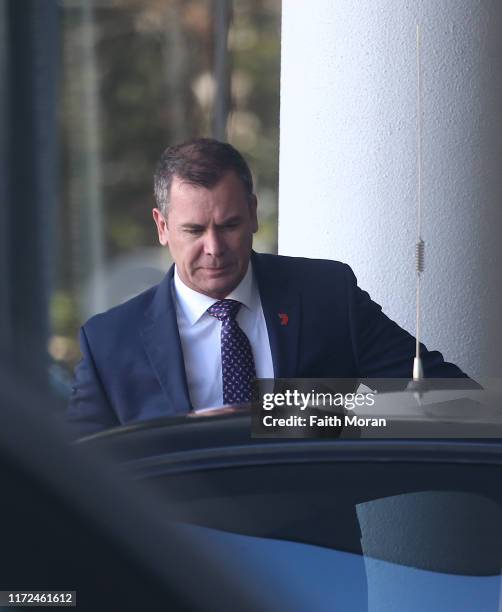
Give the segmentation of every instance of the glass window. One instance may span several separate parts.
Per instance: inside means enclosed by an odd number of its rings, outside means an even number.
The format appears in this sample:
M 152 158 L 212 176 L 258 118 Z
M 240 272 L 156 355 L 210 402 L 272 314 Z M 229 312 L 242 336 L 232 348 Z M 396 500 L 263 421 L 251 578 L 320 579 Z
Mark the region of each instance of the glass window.
M 60 160 L 59 253 L 55 287 L 51 302 L 52 335 L 49 348 L 62 376 L 70 376 L 79 355 L 78 328 L 87 318 L 129 298 L 160 281 L 171 263 L 167 250 L 158 246 L 151 214 L 153 203 L 152 177 L 157 159 L 165 147 L 197 136 L 213 136 L 228 140 L 245 155 L 254 173 L 259 204 L 261 228 L 255 239 L 256 250 L 275 253 L 277 247 L 276 226 L 277 209 L 280 42 L 280 0 L 241 0 L 214 2 L 207 0 L 60 0 L 61 34 L 60 127 Z

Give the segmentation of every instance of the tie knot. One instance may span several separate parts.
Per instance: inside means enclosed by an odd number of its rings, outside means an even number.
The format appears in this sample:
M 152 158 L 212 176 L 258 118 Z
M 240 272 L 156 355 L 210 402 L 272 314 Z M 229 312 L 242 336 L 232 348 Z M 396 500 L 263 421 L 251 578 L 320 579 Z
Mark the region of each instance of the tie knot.
M 207 309 L 207 313 L 221 321 L 234 320 L 239 310 L 241 303 L 235 300 L 228 299 L 224 299 L 217 302 Z

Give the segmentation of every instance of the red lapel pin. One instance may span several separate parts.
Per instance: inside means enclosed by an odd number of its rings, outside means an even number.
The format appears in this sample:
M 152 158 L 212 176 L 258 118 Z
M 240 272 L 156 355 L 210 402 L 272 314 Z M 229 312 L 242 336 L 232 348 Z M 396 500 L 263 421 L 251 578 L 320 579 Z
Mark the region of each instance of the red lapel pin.
M 289 318 L 288 314 L 284 313 L 278 313 L 278 315 L 280 319 L 280 324 L 283 326 L 287 326 L 288 324 Z

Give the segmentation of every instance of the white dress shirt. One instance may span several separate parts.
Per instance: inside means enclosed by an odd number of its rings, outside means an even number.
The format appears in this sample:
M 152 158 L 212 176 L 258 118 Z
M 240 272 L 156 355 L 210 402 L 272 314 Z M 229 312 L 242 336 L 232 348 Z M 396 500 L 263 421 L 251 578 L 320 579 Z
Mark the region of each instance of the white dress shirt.
M 223 406 L 222 366 L 221 361 L 221 322 L 207 313 L 207 309 L 218 300 L 195 291 L 183 283 L 175 266 L 174 281 L 174 292 L 177 320 L 181 341 L 190 398 L 195 410 Z M 246 274 L 240 283 L 226 298 L 236 300 L 242 304 L 235 319 L 250 341 L 258 378 L 273 378 L 274 374 L 270 343 L 258 288 L 250 261 Z

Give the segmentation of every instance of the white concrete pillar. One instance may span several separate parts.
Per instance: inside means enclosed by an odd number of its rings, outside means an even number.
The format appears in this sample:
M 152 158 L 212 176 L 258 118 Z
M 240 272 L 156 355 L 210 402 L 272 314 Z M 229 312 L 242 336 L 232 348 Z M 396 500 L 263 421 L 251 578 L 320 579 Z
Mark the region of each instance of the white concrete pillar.
M 364 287 L 392 318 L 414 334 L 415 287 L 414 248 L 416 237 L 416 22 L 420 21 L 422 37 L 423 129 L 423 237 L 426 243 L 426 264 L 423 285 L 422 340 L 474 376 L 502 376 L 502 4 L 497 0 L 424 0 L 420 2 L 400 0 L 318 0 L 314 2 L 283 1 L 282 48 L 279 228 L 279 253 L 336 259 L 350 263 Z

